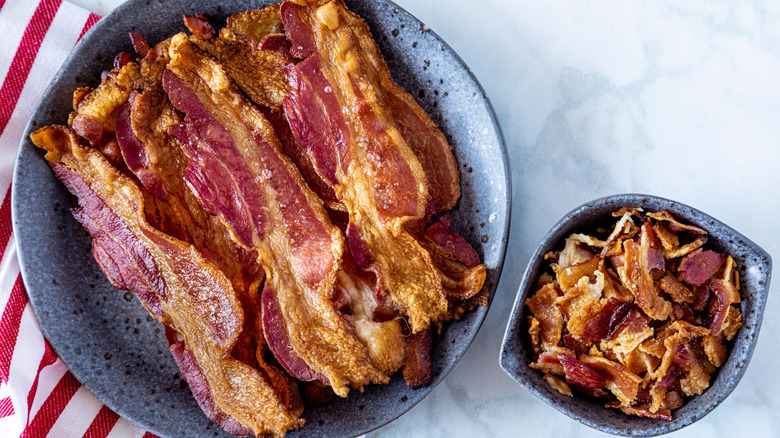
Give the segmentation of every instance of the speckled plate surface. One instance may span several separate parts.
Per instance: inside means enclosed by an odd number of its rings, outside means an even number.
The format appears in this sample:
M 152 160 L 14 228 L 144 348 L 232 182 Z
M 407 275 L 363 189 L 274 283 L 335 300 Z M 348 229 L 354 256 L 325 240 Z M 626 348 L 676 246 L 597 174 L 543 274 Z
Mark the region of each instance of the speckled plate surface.
M 641 194 L 623 194 L 602 198 L 580 206 L 563 217 L 547 234 L 531 258 L 523 278 L 506 331 L 501 351 L 500 364 L 506 373 L 535 395 L 570 417 L 586 425 L 610 434 L 641 437 L 659 435 L 674 431 L 691 424 L 708 414 L 732 392 L 744 374 L 752 356 L 757 341 L 770 284 L 772 266 L 771 257 L 762 248 L 722 222 L 694 208 L 667 199 Z M 614 225 L 615 219 L 610 214 L 624 206 L 642 207 L 646 211 L 669 210 L 680 222 L 696 225 L 707 230 L 710 235 L 705 248 L 732 255 L 738 266 L 740 278 L 741 311 L 743 316 L 743 326 L 729 346 L 729 356 L 725 364 L 714 374 L 709 387 L 701 394 L 690 399 L 679 409 L 672 411 L 673 420 L 669 422 L 626 415 L 617 410 L 604 408 L 604 403 L 586 398 L 580 394 L 570 397 L 560 394 L 549 386 L 540 372 L 527 366 L 533 361 L 533 352 L 527 331 L 525 299 L 534 292 L 538 277 L 549 262 L 543 261 L 543 255 L 550 251 L 562 249 L 565 238 L 572 233 L 588 232 L 607 223 Z
M 270 1 L 152 0 L 130 0 L 101 21 L 76 46 L 33 115 L 19 150 L 12 195 L 13 219 L 23 277 L 38 320 L 49 342 L 75 375 L 109 407 L 131 421 L 162 437 L 205 436 L 229 436 L 203 416 L 168 352 L 159 323 L 151 319 L 132 295 L 112 288 L 91 257 L 91 239 L 68 211 L 77 203 L 52 174 L 38 150 L 27 139 L 30 132 L 46 124 L 64 124 L 71 109 L 71 95 L 76 86 L 97 86 L 101 71 L 110 69 L 115 53 L 132 50 L 127 31 L 139 31 L 151 44 L 182 30 L 181 15 L 203 13 L 220 26 L 231 13 L 263 6 Z M 452 142 L 462 173 L 463 196 L 453 213 L 455 226 L 478 251 L 488 268 L 487 286 L 495 292 L 505 254 L 511 197 L 506 149 L 491 106 L 477 80 L 457 55 L 421 22 L 389 1 L 347 0 L 348 7 L 367 20 L 396 80 L 419 101 Z M 362 394 L 355 393 L 326 406 L 305 411 L 306 427 L 287 436 L 295 437 L 358 436 L 396 419 L 427 395 L 451 370 L 475 336 L 488 310 L 482 307 L 446 328 L 433 342 L 433 378 L 429 387 L 414 391 L 407 389 L 402 378 L 394 377 L 389 385 L 371 386 Z

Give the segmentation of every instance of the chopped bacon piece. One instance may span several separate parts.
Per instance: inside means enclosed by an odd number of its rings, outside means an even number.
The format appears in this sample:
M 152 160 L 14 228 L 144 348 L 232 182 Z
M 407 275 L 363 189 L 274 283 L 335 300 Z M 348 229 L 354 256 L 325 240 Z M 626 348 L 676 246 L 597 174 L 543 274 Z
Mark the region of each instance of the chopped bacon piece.
M 626 265 L 619 271 L 624 284 L 629 287 L 634 294 L 637 305 L 650 317 L 657 320 L 666 320 L 671 313 L 672 309 L 671 304 L 660 296 L 653 281 L 648 264 L 647 252 L 649 247 L 647 240 L 644 236 L 641 240 L 642 244 L 637 244 L 631 240 L 626 240 L 624 243 L 626 261 Z
M 545 374 L 543 378 L 551 387 L 560 393 L 567 396 L 572 397 L 573 393 L 568 385 L 564 380 L 559 377 L 548 374 Z
M 599 340 L 603 339 L 616 328 L 618 324 L 622 321 L 630 309 L 630 304 L 626 302 L 621 302 L 614 298 L 610 298 L 600 312 L 588 321 L 587 326 L 582 334 L 582 339 L 595 340 Z
M 721 332 L 721 336 L 727 340 L 731 340 L 736 334 L 739 329 L 742 325 L 742 316 L 741 312 L 738 307 L 734 306 L 730 306 L 728 314 L 723 324 Z
M 618 358 L 622 358 L 626 356 L 643 342 L 655 333 L 648 325 L 648 318 L 636 310 L 632 309 L 626 315 L 620 323 L 615 328 L 615 329 L 602 344 L 603 347 L 611 350 L 616 354 Z
M 675 303 L 692 303 L 694 300 L 694 295 L 693 291 L 684 285 L 670 273 L 666 272 L 659 282 L 660 288 L 672 298 Z
M 725 347 L 717 337 L 712 335 L 707 335 L 702 338 L 702 346 L 707 357 L 710 363 L 716 367 L 720 367 L 725 361 L 727 357 L 727 352 Z
M 592 256 L 586 261 L 573 264 L 563 268 L 559 265 L 554 265 L 553 268 L 556 273 L 556 277 L 562 291 L 566 291 L 579 282 L 581 278 L 586 277 L 591 281 L 595 279 L 596 273 L 599 269 L 602 260 L 598 257 L 594 257 Z
M 731 306 L 731 294 L 728 285 L 730 284 L 720 279 L 713 279 L 710 283 L 712 294 L 711 293 L 710 305 L 712 308 L 711 314 L 712 320 L 709 327 L 712 334 L 716 336 L 720 333 Z
M 545 346 L 553 346 L 557 345 L 560 339 L 563 327 L 563 317 L 559 308 L 555 305 L 558 295 L 553 284 L 549 283 L 531 297 L 526 300 L 525 304 L 534 315 L 539 322 L 541 328 L 540 335 Z
M 627 414 L 636 416 L 668 421 L 672 421 L 671 413 L 669 409 L 665 408 L 658 409 L 655 413 L 651 412 L 649 403 L 645 403 L 632 406 L 626 406 L 617 401 L 608 402 L 605 407 L 610 408 L 615 408 L 620 410 Z
M 567 320 L 567 328 L 570 333 L 577 337 L 581 337 L 591 318 L 598 314 L 606 304 L 607 300 L 601 297 L 604 285 L 604 276 L 600 271 L 596 271 L 596 278 L 594 283 L 590 283 L 587 277 L 581 278 L 579 282 L 568 290 L 563 296 L 556 299 L 556 305 L 559 306 L 564 316 Z
M 636 399 L 639 386 L 642 380 L 639 376 L 626 370 L 620 365 L 612 361 L 605 358 L 586 355 L 580 356 L 581 361 L 605 377 L 605 385 L 618 399 L 622 404 L 629 405 Z
M 708 233 L 704 229 L 692 225 L 684 224 L 678 221 L 667 211 L 662 211 L 654 213 L 652 212 L 647 213 L 647 216 L 659 221 L 663 221 L 668 222 L 670 230 L 675 232 L 684 231 L 695 234 L 701 235 L 705 235 Z
M 696 251 L 684 257 L 680 263 L 679 269 L 685 281 L 689 284 L 694 286 L 698 286 L 709 280 L 712 276 L 720 267 L 724 261 L 724 257 L 720 254 L 707 250 L 709 251 Z
M 542 371 L 546 374 L 565 375 L 564 367 L 559 357 L 560 353 L 556 352 L 558 351 L 553 352 L 546 351 L 539 354 L 536 361 L 528 365 L 530 368 Z M 574 354 L 572 351 L 570 354 Z
M 595 397 L 602 397 L 606 395 L 604 389 L 606 381 L 605 376 L 595 369 L 576 359 L 564 354 L 559 354 L 558 358 L 563 366 L 567 383 L 588 394 Z

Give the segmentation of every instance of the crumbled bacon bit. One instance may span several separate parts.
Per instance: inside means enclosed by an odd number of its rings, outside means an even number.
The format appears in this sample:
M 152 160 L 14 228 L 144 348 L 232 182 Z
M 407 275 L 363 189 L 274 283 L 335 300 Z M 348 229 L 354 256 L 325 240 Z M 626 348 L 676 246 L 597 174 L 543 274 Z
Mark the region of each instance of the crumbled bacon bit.
M 684 257 L 680 264 L 680 271 L 686 283 L 696 286 L 698 286 L 710 279 L 715 272 L 719 269 L 722 264 L 724 259 L 722 255 L 711 251 L 702 251 L 698 250 Z
M 606 394 L 603 389 L 606 383 L 606 377 L 597 370 L 570 356 L 563 354 L 559 354 L 559 359 L 563 366 L 567 383 L 588 394 L 596 397 L 600 397 Z
M 551 265 L 551 272 L 544 272 L 537 283 L 539 290 L 525 301 L 531 313 L 528 317 L 529 331 L 537 358 L 529 367 L 543 372 L 548 384 L 562 394 L 571 395 L 570 386 L 595 398 L 611 399 L 605 407 L 619 409 L 627 414 L 671 421 L 671 411 L 682 406 L 685 397 L 702 393 L 710 385 L 710 375 L 727 360 L 727 342 L 734 337 L 741 326 L 739 279 L 733 258 L 702 248 L 708 238 L 706 230 L 679 222 L 669 212 L 647 213 L 627 206 L 611 215 L 619 218 L 613 229 L 598 229 L 595 235 L 573 234 L 567 238 L 563 250 L 544 255 Z

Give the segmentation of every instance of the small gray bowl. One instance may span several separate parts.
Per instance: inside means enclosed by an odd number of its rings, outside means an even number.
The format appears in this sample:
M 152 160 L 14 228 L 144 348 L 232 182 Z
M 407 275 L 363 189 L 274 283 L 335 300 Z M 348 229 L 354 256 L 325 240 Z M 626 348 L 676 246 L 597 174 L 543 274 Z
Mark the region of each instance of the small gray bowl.
M 680 429 L 702 418 L 710 412 L 733 391 L 745 372 L 754 350 L 757 341 L 768 293 L 771 275 L 771 258 L 766 251 L 733 229 L 712 217 L 693 208 L 667 199 L 641 194 L 621 194 L 598 199 L 576 208 L 561 219 L 544 238 L 531 258 L 523 278 L 506 331 L 500 355 L 500 364 L 505 372 L 532 393 L 573 419 L 598 430 L 617 435 L 640 437 L 661 435 Z M 629 416 L 617 410 L 604 408 L 604 402 L 592 400 L 576 394 L 572 397 L 562 395 L 548 385 L 542 373 L 529 367 L 533 359 L 533 351 L 527 331 L 525 299 L 534 292 L 536 282 L 546 263 L 542 257 L 549 251 L 562 249 L 565 238 L 573 232 L 587 232 L 610 222 L 612 212 L 624 206 L 642 207 L 646 211 L 668 210 L 681 222 L 696 225 L 707 230 L 710 237 L 705 247 L 732 255 L 739 267 L 742 303 L 743 326 L 729 346 L 729 356 L 725 364 L 715 373 L 708 389 L 701 394 L 690 399 L 679 409 L 672 411 L 672 422 Z

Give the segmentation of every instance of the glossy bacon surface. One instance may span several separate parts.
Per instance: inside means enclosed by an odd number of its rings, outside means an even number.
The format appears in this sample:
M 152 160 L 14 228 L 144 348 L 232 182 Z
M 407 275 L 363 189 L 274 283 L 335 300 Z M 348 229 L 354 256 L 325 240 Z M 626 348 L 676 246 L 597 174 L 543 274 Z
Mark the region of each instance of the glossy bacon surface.
M 216 215 L 231 232 L 235 241 L 248 250 L 255 251 L 266 272 L 266 288 L 272 289 L 284 320 L 286 332 L 293 350 L 312 370 L 325 376 L 337 394 L 345 397 L 350 387 L 359 388 L 371 382 L 382 383 L 389 379 L 372 365 L 365 347 L 354 334 L 351 327 L 335 310 L 329 300 L 344 244 L 339 230 L 329 222 L 318 198 L 306 187 L 294 166 L 283 154 L 269 122 L 235 90 L 219 64 L 200 51 L 181 33 L 173 38 L 170 50 L 171 61 L 163 78 L 163 84 L 175 108 L 186 114 L 183 124 L 173 127 L 168 131 L 182 143 L 190 161 L 184 177 L 208 212 Z M 266 340 L 278 334 L 265 332 Z
M 439 277 L 428 253 L 403 227 L 404 223 L 423 217 L 428 197 L 428 182 L 424 171 L 410 146 L 396 127 L 390 110 L 385 75 L 389 78 L 376 45 L 360 36 L 368 33 L 366 25 L 347 10 L 341 2 L 308 2 L 282 3 L 281 13 L 287 35 L 292 42 L 292 55 L 306 60 L 286 68 L 291 89 L 285 101 L 285 111 L 296 139 L 307 148 L 322 179 L 332 185 L 338 198 L 346 206 L 354 232 L 348 234 L 349 246 L 366 248 L 370 256 L 370 269 L 374 271 L 394 304 L 407 315 L 415 332 L 427 329 L 431 323 L 445 318 L 448 304 Z M 358 264 L 368 260 L 353 253 Z
M 179 335 L 187 352 L 185 372 L 194 362 L 200 375 L 207 383 L 210 396 L 219 408 L 206 411 L 216 421 L 223 423 L 231 417 L 258 434 L 281 436 L 288 430 L 299 427 L 302 423 L 291 411 L 289 396 L 279 394 L 267 376 L 233 358 L 230 353 L 238 338 L 243 322 L 243 311 L 229 280 L 193 247 L 158 231 L 146 222 L 143 205 L 144 199 L 137 185 L 110 165 L 97 150 L 83 146 L 69 129 L 55 126 L 43 128 L 32 135 L 34 143 L 47 151 L 47 157 L 57 175 L 80 200 L 81 219 L 89 218 L 91 233 L 98 229 L 116 234 L 113 246 L 104 244 L 103 234 L 96 231 L 93 235 L 106 260 L 112 260 L 118 272 L 131 274 L 138 270 L 134 260 L 146 260 L 146 252 L 153 257 L 142 270 L 155 280 L 148 283 L 148 289 L 159 305 L 160 320 L 169 324 Z M 200 397 L 199 403 L 209 398 Z M 198 373 L 189 372 L 190 378 Z

